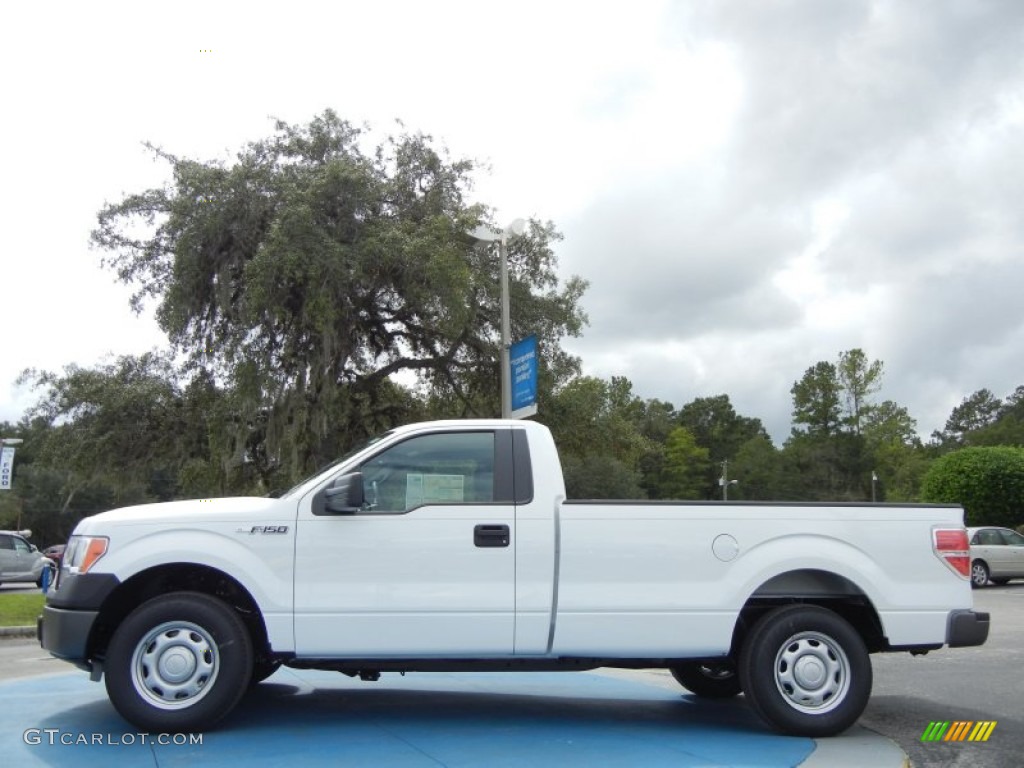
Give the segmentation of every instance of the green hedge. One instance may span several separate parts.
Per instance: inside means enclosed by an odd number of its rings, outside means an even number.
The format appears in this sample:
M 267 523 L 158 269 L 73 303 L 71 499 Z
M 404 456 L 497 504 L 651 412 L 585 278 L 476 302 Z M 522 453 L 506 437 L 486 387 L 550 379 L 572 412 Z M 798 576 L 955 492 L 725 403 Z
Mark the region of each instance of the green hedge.
M 959 503 L 965 508 L 967 525 L 999 525 L 1013 528 L 1024 522 L 1024 448 L 1005 446 L 991 447 L 974 447 L 957 450 L 939 458 L 931 465 L 922 482 L 921 497 L 923 501 L 934 502 Z

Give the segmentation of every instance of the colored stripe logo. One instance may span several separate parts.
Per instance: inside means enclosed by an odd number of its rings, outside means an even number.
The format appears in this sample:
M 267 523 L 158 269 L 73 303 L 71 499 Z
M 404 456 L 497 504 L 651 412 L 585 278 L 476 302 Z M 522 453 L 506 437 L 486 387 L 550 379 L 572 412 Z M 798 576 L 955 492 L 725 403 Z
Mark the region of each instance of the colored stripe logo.
M 998 721 L 931 721 L 921 736 L 921 742 L 935 742 L 939 741 L 956 742 L 970 741 L 983 742 L 989 739 Z

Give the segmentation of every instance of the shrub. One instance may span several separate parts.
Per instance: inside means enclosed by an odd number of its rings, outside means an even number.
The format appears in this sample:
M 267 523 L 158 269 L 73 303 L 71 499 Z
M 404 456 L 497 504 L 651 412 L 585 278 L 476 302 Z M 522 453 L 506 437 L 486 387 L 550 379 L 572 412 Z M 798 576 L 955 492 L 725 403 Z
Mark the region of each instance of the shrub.
M 939 458 L 931 465 L 922 482 L 921 497 L 923 501 L 932 502 L 959 503 L 965 508 L 967 525 L 998 525 L 1012 528 L 1024 522 L 1024 448 L 1005 446 L 990 447 L 971 447 L 955 451 Z

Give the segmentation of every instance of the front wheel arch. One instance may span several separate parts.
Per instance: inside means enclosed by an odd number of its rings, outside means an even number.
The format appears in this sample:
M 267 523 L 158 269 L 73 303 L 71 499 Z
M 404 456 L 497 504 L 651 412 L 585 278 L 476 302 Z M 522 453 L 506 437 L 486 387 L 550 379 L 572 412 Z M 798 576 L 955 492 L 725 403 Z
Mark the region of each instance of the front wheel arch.
M 104 660 L 114 632 L 132 611 L 153 598 L 173 592 L 197 592 L 209 595 L 233 607 L 247 627 L 256 653 L 262 658 L 269 658 L 272 654 L 267 630 L 260 607 L 250 591 L 233 576 L 209 566 L 185 562 L 163 564 L 139 572 L 123 582 L 105 598 L 87 643 L 86 658 Z

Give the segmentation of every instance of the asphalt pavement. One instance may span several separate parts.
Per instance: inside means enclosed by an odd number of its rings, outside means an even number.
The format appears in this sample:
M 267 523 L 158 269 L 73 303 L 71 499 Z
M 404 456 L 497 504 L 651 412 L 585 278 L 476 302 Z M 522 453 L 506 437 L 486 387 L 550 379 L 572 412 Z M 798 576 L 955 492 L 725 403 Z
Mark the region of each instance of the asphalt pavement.
M 923 657 L 911 657 L 906 654 L 877 654 L 872 656 L 874 683 L 872 697 L 859 723 L 894 740 L 909 756 L 914 768 L 1018 768 L 1024 764 L 1024 581 L 1016 581 L 1004 586 L 991 586 L 974 591 L 975 609 L 991 613 L 990 637 L 982 647 L 935 650 Z M 920 739 L 931 721 L 993 721 L 997 724 L 987 742 L 925 742 Z

